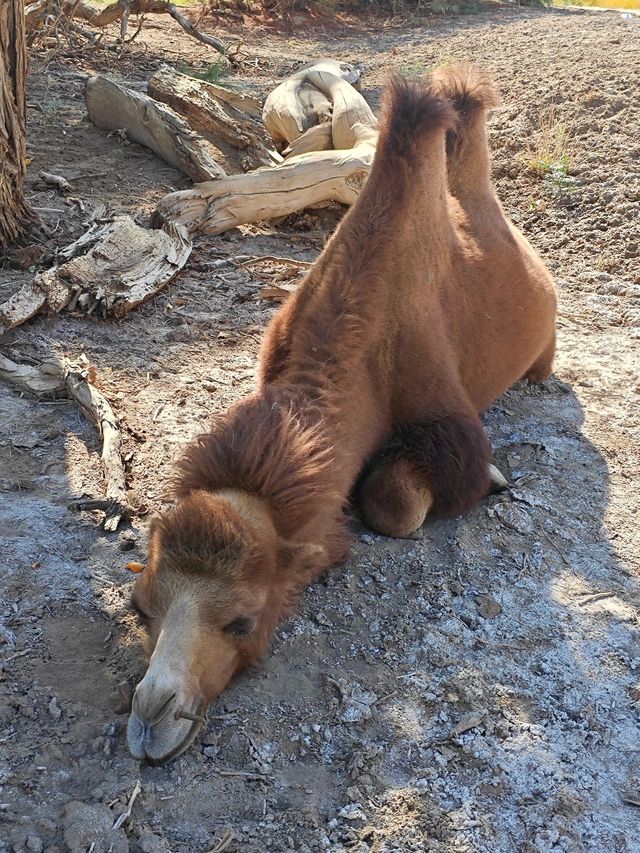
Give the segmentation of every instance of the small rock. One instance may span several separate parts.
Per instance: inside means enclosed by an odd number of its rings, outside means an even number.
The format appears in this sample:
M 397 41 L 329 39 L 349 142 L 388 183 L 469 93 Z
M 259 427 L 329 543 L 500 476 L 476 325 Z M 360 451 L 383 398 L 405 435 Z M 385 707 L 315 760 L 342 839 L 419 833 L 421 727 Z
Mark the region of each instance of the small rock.
M 66 806 L 64 820 L 64 840 L 69 849 L 70 853 L 86 853 L 87 849 L 91 847 L 93 853 L 129 853 L 129 844 L 123 829 L 112 830 L 114 815 L 104 804 L 88 805 L 74 800 Z
M 495 514 L 500 518 L 505 525 L 524 535 L 530 535 L 534 530 L 534 524 L 530 514 L 526 510 L 519 506 L 512 504 L 498 504 L 494 510 Z
M 165 839 L 151 832 L 147 832 L 138 839 L 138 847 L 141 853 L 171 853 L 168 843 Z
M 56 697 L 54 696 L 49 703 L 48 707 L 49 713 L 54 720 L 59 721 L 62 716 L 62 711 L 59 706 Z
M 340 817 L 351 822 L 361 821 L 366 824 L 367 818 L 363 811 L 360 803 L 352 803 L 343 807 L 338 813 L 338 817 Z
M 371 718 L 372 714 L 372 707 L 378 698 L 376 694 L 371 691 L 363 690 L 359 685 L 355 684 L 343 691 L 342 697 L 343 708 L 339 718 L 344 722 L 349 723 L 357 723 Z
M 498 616 L 502 611 L 501 605 L 489 595 L 483 594 L 476 597 L 476 602 L 480 616 L 487 619 L 492 619 Z
M 43 841 L 39 837 L 35 835 L 28 835 L 26 842 L 26 849 L 35 853 L 43 853 L 44 847 Z

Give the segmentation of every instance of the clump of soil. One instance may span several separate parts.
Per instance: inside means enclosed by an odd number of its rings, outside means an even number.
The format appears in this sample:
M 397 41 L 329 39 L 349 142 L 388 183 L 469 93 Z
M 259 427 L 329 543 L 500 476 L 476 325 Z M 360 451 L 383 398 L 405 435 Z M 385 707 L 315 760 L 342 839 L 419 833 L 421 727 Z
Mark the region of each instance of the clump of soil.
M 114 535 L 98 530 L 96 518 L 67 510 L 71 497 L 101 494 L 98 437 L 70 402 L 36 402 L 0 385 L 0 559 L 5 570 L 0 610 L 1 851 L 207 851 L 232 831 L 231 851 L 397 851 L 635 851 L 640 781 L 638 742 L 639 493 L 640 349 L 640 111 L 635 84 L 640 24 L 615 14 L 527 11 L 485 13 L 413 28 L 339 29 L 290 37 L 249 33 L 245 50 L 261 59 L 243 82 L 264 93 L 297 64 L 325 55 L 366 63 L 365 94 L 376 105 L 388 69 L 417 74 L 446 59 L 469 58 L 492 71 L 505 99 L 490 123 L 495 179 L 506 210 L 544 256 L 560 285 L 559 345 L 555 376 L 541 387 L 519 386 L 507 392 L 486 415 L 487 428 L 510 489 L 454 521 L 427 523 L 421 542 L 396 542 L 359 530 L 350 560 L 306 592 L 298 615 L 282 626 L 262 668 L 239 679 L 211 709 L 209 725 L 191 750 L 167 768 L 140 767 L 126 752 L 124 719 L 112 713 L 113 685 L 143 672 L 142 636 L 126 606 L 132 581 L 123 564 L 145 559 L 146 519 Z M 214 264 L 237 253 L 315 259 L 337 218 L 319 213 L 200 240 L 187 267 L 167 292 L 119 323 L 67 316 L 42 317 L 8 335 L 7 344 L 23 356 L 45 354 L 55 347 L 97 364 L 100 386 L 122 418 L 129 483 L 137 502 L 154 512 L 166 507 L 173 461 L 186 440 L 206 427 L 209 417 L 252 389 L 259 336 L 276 307 L 257 298 L 264 283 L 252 270 Z M 97 53 L 92 64 L 71 56 L 32 74 L 29 93 L 31 174 L 44 169 L 70 177 L 86 207 L 102 201 L 146 216 L 161 195 L 187 181 L 148 152 L 89 125 L 82 104 L 83 77 L 103 61 Z M 164 21 L 156 20 L 111 71 L 141 84 L 161 61 L 211 62 L 210 53 Z M 32 178 L 28 191 L 61 245 L 80 234 L 87 214 Z M 32 274 L 26 269 L 5 272 L 0 297 Z M 123 821 L 137 779 L 143 788 Z

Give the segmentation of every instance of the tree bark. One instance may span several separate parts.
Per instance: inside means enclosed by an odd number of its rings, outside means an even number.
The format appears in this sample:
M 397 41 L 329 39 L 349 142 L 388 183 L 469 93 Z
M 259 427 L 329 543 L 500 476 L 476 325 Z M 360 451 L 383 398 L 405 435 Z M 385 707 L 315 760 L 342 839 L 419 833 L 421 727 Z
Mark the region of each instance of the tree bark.
M 25 83 L 27 61 L 24 20 L 24 0 L 0 0 L 0 248 L 6 246 L 17 237 L 26 222 L 34 216 L 24 196 L 24 181 L 26 170 L 26 116 Z

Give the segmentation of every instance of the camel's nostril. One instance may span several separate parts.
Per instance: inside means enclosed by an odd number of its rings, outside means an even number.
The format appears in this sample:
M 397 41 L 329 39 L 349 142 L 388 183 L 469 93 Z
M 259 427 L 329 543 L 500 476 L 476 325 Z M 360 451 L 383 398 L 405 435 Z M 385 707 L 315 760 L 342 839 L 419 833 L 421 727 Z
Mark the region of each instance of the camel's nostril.
M 177 695 L 175 691 L 171 690 L 154 690 L 152 685 L 148 689 L 143 680 L 138 686 L 134 694 L 132 705 L 132 710 L 144 725 L 152 726 L 157 724 L 166 716 L 170 713 L 172 704 Z

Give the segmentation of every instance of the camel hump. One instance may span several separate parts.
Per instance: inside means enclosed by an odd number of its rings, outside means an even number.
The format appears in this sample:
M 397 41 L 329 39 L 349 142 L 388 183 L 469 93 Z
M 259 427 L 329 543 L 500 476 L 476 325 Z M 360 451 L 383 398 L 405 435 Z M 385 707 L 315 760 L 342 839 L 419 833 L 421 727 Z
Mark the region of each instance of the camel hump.
M 377 154 L 380 157 L 411 162 L 423 149 L 426 142 L 431 141 L 434 136 L 442 136 L 445 132 L 454 130 L 458 120 L 453 104 L 430 85 L 410 81 L 398 75 L 392 75 L 386 89 Z
M 472 115 L 480 111 L 486 111 L 500 104 L 500 97 L 489 75 L 469 63 L 457 63 L 436 68 L 430 78 L 432 90 L 444 99 L 451 101 L 461 121 L 465 122 L 470 119 Z

